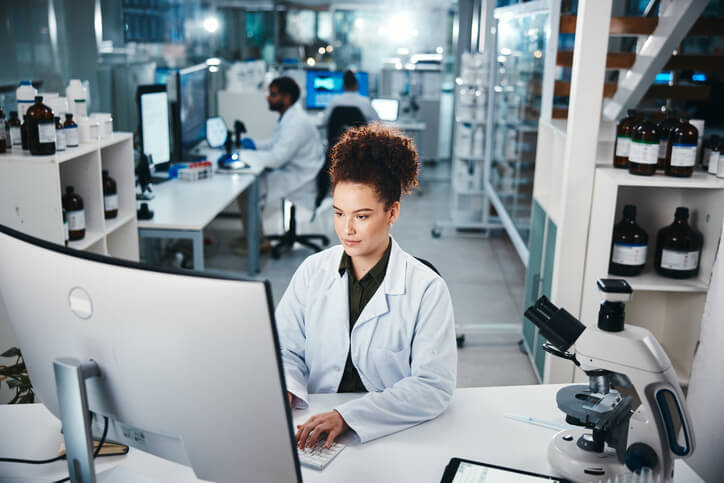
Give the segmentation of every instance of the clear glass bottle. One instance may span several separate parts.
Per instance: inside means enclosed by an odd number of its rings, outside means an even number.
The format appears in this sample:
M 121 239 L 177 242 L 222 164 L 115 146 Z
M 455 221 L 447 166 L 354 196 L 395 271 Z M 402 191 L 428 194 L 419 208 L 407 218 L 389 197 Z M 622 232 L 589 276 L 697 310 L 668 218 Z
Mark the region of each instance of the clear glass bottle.
M 632 205 L 625 205 L 623 209 L 623 217 L 620 222 L 614 225 L 609 267 L 609 273 L 614 275 L 625 276 L 633 276 L 641 274 L 645 267 L 648 243 L 648 235 L 636 222 L 636 206 Z
M 628 115 L 621 120 L 617 126 L 616 141 L 613 163 L 614 167 L 625 169 L 628 167 L 628 162 L 632 131 L 637 122 L 635 110 L 631 109 L 627 111 Z
M 115 180 L 109 176 L 108 170 L 102 170 L 103 180 L 104 210 L 104 215 L 105 219 L 114 219 L 118 214 L 118 205 L 119 207 L 117 189 Z
M 670 140 L 666 160 L 665 174 L 669 176 L 684 177 L 689 177 L 693 174 L 696 162 L 698 131 L 694 126 L 690 124 L 686 118 L 681 118 L 679 125 L 671 131 L 669 136 Z
M 55 122 L 56 134 L 56 151 L 64 151 L 66 148 L 66 139 L 65 132 L 63 128 L 63 124 L 60 121 L 60 117 L 54 117 Z
M 685 207 L 677 207 L 674 222 L 670 225 L 661 229 L 658 233 L 655 261 L 656 271 L 664 277 L 682 279 L 695 277 L 699 271 L 699 262 L 703 239 L 701 234 L 689 226 L 688 222 L 689 214 L 689 209 Z
M 74 122 L 72 113 L 66 113 L 66 119 L 64 123 L 64 128 L 66 136 L 66 146 L 69 148 L 78 147 L 79 143 L 79 139 L 78 128 L 77 124 Z
M 660 135 L 659 131 L 656 125 L 651 122 L 648 115 L 646 118 L 636 126 L 632 133 L 631 145 L 629 155 L 628 169 L 631 174 L 640 175 L 654 175 L 656 171 L 658 159 L 658 151 Z
M 679 122 L 676 117 L 673 111 L 667 110 L 665 118 L 657 124 L 660 132 L 659 150 L 658 153 L 657 169 L 664 170 L 666 166 L 667 157 L 670 133 L 677 127 L 679 126 Z
M 84 239 L 86 228 L 85 214 L 83 200 L 74 190 L 74 186 L 66 186 L 66 193 L 62 199 L 62 207 L 66 210 L 66 214 L 68 222 L 68 240 L 73 241 Z
M 34 105 L 29 108 L 27 112 L 28 126 L 28 141 L 30 153 L 34 155 L 47 155 L 54 154 L 56 149 L 55 140 L 55 120 L 51 109 L 42 103 L 43 96 L 36 96 Z
M 19 119 L 17 111 L 11 111 L 9 119 L 7 123 L 7 129 L 8 127 L 10 146 L 13 148 L 22 148 L 22 141 L 21 128 L 22 124 Z
M 710 139 L 710 147 L 708 151 L 707 162 L 707 172 L 713 175 L 717 175 L 719 162 L 721 158 L 721 146 L 720 139 L 718 135 L 713 135 Z

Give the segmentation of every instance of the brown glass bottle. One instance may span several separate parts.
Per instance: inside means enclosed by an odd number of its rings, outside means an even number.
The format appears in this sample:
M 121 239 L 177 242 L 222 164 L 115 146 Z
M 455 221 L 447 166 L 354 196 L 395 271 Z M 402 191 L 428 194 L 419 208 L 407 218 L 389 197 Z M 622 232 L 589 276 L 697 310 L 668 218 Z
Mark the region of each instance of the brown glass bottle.
M 9 145 L 7 138 L 5 115 L 0 107 L 0 153 L 4 153 L 8 149 Z
M 68 222 L 68 240 L 75 241 L 84 238 L 86 229 L 84 206 L 82 198 L 75 192 L 73 186 L 66 186 L 66 193 L 62 199 L 62 206 L 66 211 L 66 215 Z
M 672 130 L 669 136 L 670 140 L 667 152 L 665 173 L 669 176 L 684 177 L 689 177 L 693 174 L 696 162 L 698 131 L 694 126 L 690 124 L 686 118 L 681 118 L 679 126 Z
M 27 114 L 23 116 L 23 121 L 21 127 L 21 143 L 22 149 L 26 151 L 29 150 L 29 144 L 28 129 L 29 123 L 28 119 Z
M 628 160 L 632 130 L 636 123 L 636 112 L 633 110 L 628 110 L 628 115 L 619 122 L 616 132 L 616 139 L 613 163 L 614 167 L 625 169 L 628 167 Z
M 115 180 L 109 176 L 109 172 L 104 169 L 102 173 L 103 177 L 104 212 L 105 219 L 114 219 L 118 214 L 118 201 L 117 188 Z
M 632 132 L 631 147 L 630 146 L 628 169 L 631 174 L 640 175 L 654 175 L 657 167 L 658 153 L 658 147 L 660 135 L 659 131 L 656 125 L 651 122 L 648 116 L 644 120 L 640 122 Z
M 55 140 L 55 120 L 51 109 L 42 103 L 43 96 L 36 96 L 34 105 L 29 108 L 26 115 L 28 122 L 28 143 L 31 155 L 47 155 L 54 154 L 56 149 Z
M 78 128 L 77 124 L 73 120 L 73 113 L 66 113 L 66 119 L 64 123 L 64 129 L 66 137 L 66 144 L 67 148 L 76 147 L 79 145 L 79 139 Z
M 17 111 L 11 111 L 7 126 L 9 134 L 8 138 L 10 143 L 9 147 L 15 148 L 18 147 L 18 148 L 22 146 L 21 127 L 22 125 L 18 116 Z
M 661 229 L 658 233 L 655 261 L 656 271 L 663 276 L 680 279 L 696 277 L 699 270 L 699 262 L 703 239 L 701 234 L 688 225 L 689 211 L 687 207 L 677 207 L 674 222 L 670 225 Z
M 659 150 L 658 153 L 657 169 L 664 170 L 666 166 L 667 153 L 668 149 L 670 132 L 678 126 L 679 122 L 673 112 L 667 110 L 665 118 L 657 124 L 660 132 Z
M 609 273 L 614 275 L 625 276 L 633 276 L 641 274 L 645 267 L 648 243 L 648 234 L 635 222 L 636 214 L 636 206 L 632 205 L 625 205 L 623 211 L 623 219 L 618 223 L 614 225 L 609 267 Z

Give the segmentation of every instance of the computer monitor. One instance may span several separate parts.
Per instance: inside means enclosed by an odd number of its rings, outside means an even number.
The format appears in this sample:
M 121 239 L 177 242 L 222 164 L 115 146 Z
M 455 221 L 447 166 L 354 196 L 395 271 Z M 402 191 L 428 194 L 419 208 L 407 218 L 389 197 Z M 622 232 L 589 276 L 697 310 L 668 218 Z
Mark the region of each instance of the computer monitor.
M 312 71 L 307 71 L 306 82 L 306 105 L 307 109 L 325 109 L 333 97 L 344 94 L 344 88 L 343 84 L 344 72 Z M 357 72 L 355 75 L 357 79 L 358 87 L 358 93 L 363 96 L 369 97 L 369 82 L 367 72 Z
M 178 70 L 176 81 L 176 129 L 175 136 L 179 162 L 184 160 L 187 152 L 205 138 L 206 120 L 208 116 L 207 104 L 208 94 L 208 68 L 206 63 Z
M 162 168 L 169 164 L 171 157 L 170 148 L 168 94 L 165 85 L 159 84 L 142 85 L 137 88 L 136 98 L 138 107 L 140 144 L 142 153 L 150 157 L 150 167 L 152 171 L 157 168 Z
M 390 122 L 398 120 L 399 110 L 399 99 L 385 98 L 376 98 L 371 101 L 372 108 L 374 109 L 382 121 L 386 121 Z
M 198 478 L 221 482 L 258 481 L 302 481 L 274 321 L 269 283 L 196 273 L 157 269 L 144 265 L 71 249 L 27 236 L 0 224 L 0 290 L 38 398 L 59 418 L 67 400 L 60 406 L 56 386 L 54 360 L 72 358 L 83 363 L 94 361 L 101 375 L 85 379 L 88 408 L 102 424 L 105 416 L 110 420 L 107 438 L 191 467 Z M 70 461 L 77 453 L 68 441 L 77 426 L 64 418 L 64 433 Z

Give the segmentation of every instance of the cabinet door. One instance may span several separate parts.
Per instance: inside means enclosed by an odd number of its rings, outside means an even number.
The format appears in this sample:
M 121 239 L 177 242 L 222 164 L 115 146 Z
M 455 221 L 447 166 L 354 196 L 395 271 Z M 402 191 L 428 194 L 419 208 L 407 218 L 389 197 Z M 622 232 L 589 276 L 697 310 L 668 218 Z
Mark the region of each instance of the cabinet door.
M 546 216 L 545 212 L 538 203 L 534 200 L 532 212 L 531 224 L 529 242 L 529 261 L 526 276 L 526 281 L 524 307 L 526 308 L 533 304 L 539 296 L 541 275 L 545 237 Z M 523 316 L 523 335 L 527 349 L 533 358 L 536 350 L 535 342 L 537 330 L 536 326 Z
M 552 286 L 552 280 L 557 230 L 557 226 L 548 218 L 545 233 L 545 250 L 543 255 L 542 284 L 542 294 L 550 298 Z M 545 352 L 541 346 L 547 340 L 536 330 L 537 335 L 535 343 L 536 348 L 534 354 L 535 368 L 542 381 L 544 372 L 545 362 Z

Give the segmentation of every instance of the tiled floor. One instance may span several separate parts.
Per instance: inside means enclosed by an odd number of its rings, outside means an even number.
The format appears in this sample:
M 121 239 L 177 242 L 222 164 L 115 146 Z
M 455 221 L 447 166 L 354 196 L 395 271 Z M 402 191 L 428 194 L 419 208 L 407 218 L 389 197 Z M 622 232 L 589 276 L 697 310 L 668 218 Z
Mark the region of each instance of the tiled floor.
M 391 232 L 403 249 L 434 264 L 447 282 L 453 299 L 456 321 L 466 336 L 465 345 L 459 352 L 458 387 L 533 384 L 537 382 L 527 356 L 519 350 L 520 330 L 523 308 L 524 268 L 506 235 L 500 232 L 485 239 L 479 235 L 459 234 L 448 228 L 438 240 L 431 236 L 433 221 L 447 219 L 450 195 L 449 182 L 436 175 L 435 170 L 426 166 L 422 192 L 403 198 L 401 216 Z M 240 222 L 236 219 L 217 219 L 206 232 L 206 237 L 212 240 L 212 245 L 207 247 L 206 269 L 224 272 L 241 272 L 240 276 L 246 276 L 246 259 L 232 253 L 229 247 L 230 238 L 239 234 Z M 261 277 L 271 281 L 274 300 L 278 301 L 296 267 L 312 252 L 301 247 L 277 260 L 263 256 Z M 334 244 L 338 241 L 333 230 L 330 212 L 320 214 L 313 224 L 301 223 L 300 232 L 326 233 Z M 281 226 L 280 207 L 270 206 L 265 211 L 265 228 L 270 232 Z M 481 327 L 487 324 L 509 324 L 510 330 L 497 331 L 466 329 L 471 323 Z

